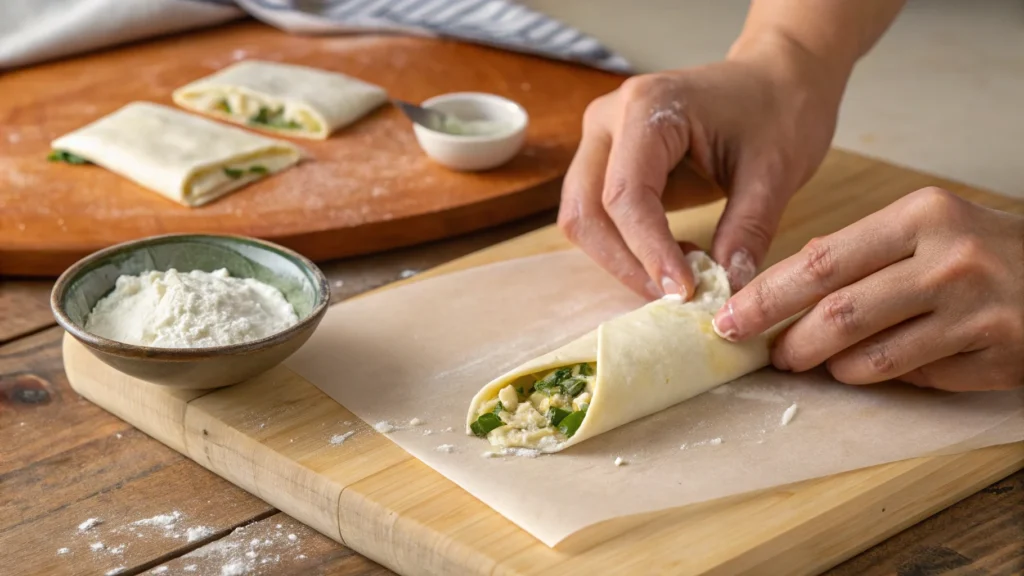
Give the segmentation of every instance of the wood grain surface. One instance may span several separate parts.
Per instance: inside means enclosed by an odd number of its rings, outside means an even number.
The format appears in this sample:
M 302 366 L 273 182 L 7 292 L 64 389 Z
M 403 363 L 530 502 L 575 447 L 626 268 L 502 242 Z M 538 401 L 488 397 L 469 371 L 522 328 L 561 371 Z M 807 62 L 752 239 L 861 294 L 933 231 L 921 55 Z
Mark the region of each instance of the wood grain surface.
M 141 519 L 141 487 L 133 480 L 158 469 L 152 463 L 178 454 L 78 397 L 67 385 L 59 352 L 61 331 L 53 329 L 0 346 L 0 464 L 17 457 L 18 462 L 0 469 L 0 541 L 37 542 L 26 551 L 0 545 L 0 565 L 13 574 L 102 574 L 83 555 L 56 566 L 51 562 L 59 548 L 77 542 L 77 525 L 87 519 L 71 504 L 101 494 L 106 495 L 91 512 L 116 524 Z M 1018 576 L 1024 572 L 1024 470 L 985 489 L 911 527 L 827 572 L 828 576 L 949 575 Z M 124 574 L 154 573 L 150 567 L 167 565 L 167 574 L 218 574 L 225 560 L 223 543 L 235 528 L 260 525 L 271 538 L 280 522 L 298 536 L 299 550 L 260 567 L 252 574 L 374 576 L 391 572 L 353 553 L 350 549 L 311 530 L 300 532 L 296 521 L 274 509 L 254 508 L 249 516 L 192 545 L 149 549 L 148 555 L 136 554 L 130 563 L 117 564 L 118 556 L 92 552 L 106 570 L 125 564 Z M 332 281 L 332 293 L 338 301 L 448 260 L 554 220 L 551 212 L 526 222 L 384 254 L 327 263 L 321 267 Z M 177 509 L 187 518 L 196 518 L 208 504 L 181 494 L 181 486 L 200 487 L 214 501 L 238 508 L 253 497 L 188 460 L 179 470 L 183 482 L 152 495 L 154 508 L 166 513 Z M 47 309 L 23 307 L 24 298 L 45 303 L 50 285 L 41 281 L 28 291 L 5 289 L 15 283 L 0 278 L 0 328 L 23 319 L 36 326 L 31 332 L 54 325 Z M 73 435 L 56 435 L 66 419 L 86 423 L 86 442 Z M 180 561 L 190 551 L 202 559 L 195 572 L 182 572 L 198 560 Z M 124 518 L 111 515 L 112 510 L 126 511 Z M 46 394 L 33 393 L 41 385 Z M 42 517 L 50 517 L 42 530 Z
M 65 339 L 65 360 L 77 391 L 184 453 L 200 464 L 336 540 L 404 574 L 490 573 L 501 574 L 598 573 L 614 565 L 621 573 L 654 572 L 726 574 L 756 573 L 797 574 L 820 572 L 1024 466 L 1024 444 L 1006 445 L 943 458 L 923 458 L 861 470 L 735 499 L 653 515 L 627 533 L 591 549 L 585 541 L 573 550 L 548 549 L 360 422 L 356 436 L 336 448 L 326 441 L 342 421 L 356 418 L 282 366 L 246 383 L 187 399 L 113 373 L 70 339 Z M 1024 204 L 834 151 L 817 177 L 792 201 L 768 259 L 774 262 L 796 250 L 811 237 L 831 232 L 917 188 L 937 183 L 991 206 L 1024 214 Z M 451 263 L 422 277 L 507 258 L 566 247 L 556 230 L 546 228 Z M 719 205 L 669 217 L 677 236 L 706 244 L 712 231 Z M 1019 547 L 1002 551 L 1004 566 L 1019 566 Z M 934 558 L 964 563 L 936 548 Z
M 592 99 L 617 87 L 623 77 L 581 67 L 457 42 L 396 36 L 299 37 L 252 22 L 181 35 L 11 72 L 0 76 L 0 269 L 0 274 L 56 275 L 80 257 L 107 245 L 156 234 L 175 232 L 219 232 L 254 236 L 279 242 L 317 260 L 367 253 L 477 230 L 550 209 L 558 203 L 559 183 L 580 138 L 582 111 Z M 172 90 L 246 57 L 289 62 L 345 73 L 384 86 L 392 97 L 415 102 L 449 91 L 485 91 L 521 102 L 531 116 L 525 147 L 509 164 L 484 173 L 456 173 L 431 162 L 420 150 L 407 120 L 388 104 L 323 142 L 295 140 L 312 159 L 201 208 L 186 208 L 97 166 L 73 166 L 46 162 L 50 141 L 138 99 L 169 104 Z

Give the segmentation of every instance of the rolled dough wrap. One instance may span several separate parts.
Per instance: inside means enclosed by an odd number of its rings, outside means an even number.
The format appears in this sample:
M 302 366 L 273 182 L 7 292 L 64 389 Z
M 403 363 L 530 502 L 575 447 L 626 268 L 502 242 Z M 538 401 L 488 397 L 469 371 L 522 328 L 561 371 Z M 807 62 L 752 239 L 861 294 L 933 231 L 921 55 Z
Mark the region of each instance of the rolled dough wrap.
M 516 400 L 516 411 L 499 414 L 503 424 L 485 433 L 491 444 L 503 448 L 519 447 L 549 452 L 556 452 L 643 417 L 667 408 L 768 365 L 770 341 L 787 321 L 760 337 L 741 343 L 731 343 L 716 335 L 711 324 L 714 315 L 731 294 L 725 271 L 702 252 L 692 252 L 686 255 L 698 279 L 697 293 L 691 301 L 684 303 L 678 299 L 663 298 L 600 325 L 597 329 L 562 347 L 525 364 L 487 384 L 472 400 L 467 419 L 467 433 L 480 435 L 481 429 L 473 426 L 483 414 L 494 413 L 495 399 L 502 396 L 511 401 L 509 387 L 523 389 Z M 596 364 L 595 374 L 579 394 L 589 393 L 588 405 L 576 430 L 570 437 L 551 422 L 551 413 L 543 414 L 548 420 L 545 431 L 543 424 L 525 403 L 529 404 L 539 413 L 537 400 L 544 400 L 529 391 L 538 377 L 551 379 L 551 370 L 573 367 L 572 376 L 563 372 L 563 383 L 578 377 L 579 366 Z M 573 412 L 580 412 L 581 402 L 572 402 Z M 516 426 L 529 422 L 527 431 L 519 432 Z M 519 412 L 529 413 L 533 419 L 522 417 Z
M 184 108 L 249 127 L 305 138 L 325 139 L 334 131 L 354 122 L 387 100 L 387 93 L 383 88 L 343 74 L 303 66 L 246 59 L 174 91 L 172 96 L 175 103 Z
M 51 145 L 54 149 L 71 152 L 186 206 L 194 207 L 205 204 L 253 182 L 297 163 L 301 157 L 301 151 L 291 143 L 271 139 L 164 106 L 146 102 L 133 102 L 90 124 L 55 140 Z

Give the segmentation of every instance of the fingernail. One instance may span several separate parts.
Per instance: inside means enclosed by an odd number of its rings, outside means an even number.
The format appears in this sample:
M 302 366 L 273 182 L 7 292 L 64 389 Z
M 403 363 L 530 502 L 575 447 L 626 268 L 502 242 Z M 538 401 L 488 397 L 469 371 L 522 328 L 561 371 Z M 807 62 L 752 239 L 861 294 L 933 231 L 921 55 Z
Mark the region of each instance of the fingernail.
M 645 285 L 645 289 L 652 298 L 660 298 L 664 296 L 664 294 L 658 287 L 656 283 L 652 280 L 648 280 L 648 281 Z
M 754 260 L 749 251 L 744 248 L 740 248 L 731 255 L 727 271 L 727 276 L 729 280 L 731 289 L 735 292 L 747 285 L 756 276 L 757 270 Z
M 712 327 L 718 336 L 730 341 L 734 341 L 738 338 L 739 334 L 733 315 L 732 303 L 727 301 L 725 305 L 719 310 L 712 322 Z
M 687 299 L 687 292 L 685 288 L 672 279 L 666 276 L 662 278 L 661 283 L 662 289 L 666 297 L 671 297 L 678 298 L 684 301 Z

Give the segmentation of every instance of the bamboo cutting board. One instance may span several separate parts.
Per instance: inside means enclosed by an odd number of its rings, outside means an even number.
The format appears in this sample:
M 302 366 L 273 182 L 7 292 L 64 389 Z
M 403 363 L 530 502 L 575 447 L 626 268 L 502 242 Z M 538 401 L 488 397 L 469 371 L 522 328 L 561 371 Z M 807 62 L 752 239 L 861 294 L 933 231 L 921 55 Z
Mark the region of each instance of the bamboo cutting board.
M 0 274 L 57 275 L 77 259 L 105 246 L 160 233 L 205 232 L 247 235 L 276 241 L 317 260 L 367 253 L 468 232 L 546 210 L 557 204 L 560 181 L 579 142 L 583 110 L 591 100 L 617 87 L 623 77 L 576 66 L 457 42 L 394 36 L 297 37 L 251 22 L 168 38 L 0 75 Z M 453 173 L 427 159 L 414 139 L 410 123 L 388 104 L 325 141 L 293 140 L 312 156 L 312 160 L 200 208 L 188 209 L 99 167 L 47 163 L 50 141 L 138 99 L 172 105 L 171 91 L 236 61 L 246 58 L 290 62 L 348 74 L 384 86 L 392 97 L 414 102 L 452 91 L 482 91 L 502 95 L 522 104 L 531 117 L 524 150 L 508 164 L 483 174 Z
M 1024 442 L 951 456 L 924 458 L 884 465 L 738 497 L 600 525 L 575 536 L 557 550 L 546 547 L 361 422 L 354 415 L 283 366 L 250 381 L 213 392 L 167 390 L 121 375 L 99 362 L 70 337 L 65 337 L 64 362 L 74 390 L 207 468 L 334 539 L 403 574 L 765 574 L 810 574 L 820 572 L 1024 466 Z M 818 176 L 792 201 L 768 259 L 773 263 L 797 250 L 812 237 L 829 233 L 918 188 L 936 183 L 990 206 L 1024 214 L 1024 203 L 980 192 L 842 152 L 831 152 Z M 506 259 L 567 248 L 558 231 L 548 227 L 455 261 L 412 280 Z M 707 243 L 722 205 L 717 203 L 669 216 L 676 236 Z M 346 419 L 357 423 L 357 434 L 340 446 L 331 446 L 327 440 Z

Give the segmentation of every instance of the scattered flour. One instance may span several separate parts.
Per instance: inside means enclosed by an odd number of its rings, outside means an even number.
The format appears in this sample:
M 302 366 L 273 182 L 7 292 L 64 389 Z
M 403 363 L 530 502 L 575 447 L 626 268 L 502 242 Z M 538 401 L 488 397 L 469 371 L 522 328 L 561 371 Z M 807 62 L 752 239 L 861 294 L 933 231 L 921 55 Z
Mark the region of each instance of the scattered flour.
M 297 536 L 294 534 L 288 534 L 287 538 L 290 542 L 294 542 L 297 541 Z
M 400 274 L 400 278 L 405 279 L 412 278 L 410 277 L 414 276 L 419 273 L 418 271 L 409 269 L 405 269 L 407 270 L 403 270 Z
M 664 125 L 669 126 L 680 126 L 686 121 L 682 114 L 682 105 L 678 102 L 672 102 L 668 107 L 656 108 L 652 109 L 647 123 L 649 127 L 656 127 Z
M 620 457 L 616 457 L 614 461 L 614 466 L 618 467 L 622 466 L 627 463 L 624 459 Z
M 387 421 L 381 421 L 374 424 L 375 430 L 382 434 L 388 434 L 395 431 L 396 427 L 391 424 Z
M 338 288 L 340 288 L 344 285 L 344 281 L 339 279 L 332 282 L 333 287 Z
M 70 552 L 70 549 L 66 547 L 62 547 L 57 550 L 57 555 L 62 555 L 66 554 Z
M 93 551 L 99 551 L 104 549 L 105 547 L 103 543 L 101 542 L 96 542 L 91 544 L 90 545 L 90 549 Z
M 513 447 L 511 448 L 504 448 L 501 452 L 502 455 L 530 458 L 536 458 L 541 454 L 540 450 L 529 448 Z
M 436 447 L 435 450 L 439 452 L 451 454 L 451 453 L 455 452 L 455 446 L 450 444 L 443 444 Z
M 453 428 L 451 427 L 447 427 L 443 429 L 442 432 L 452 432 L 453 430 Z
M 352 424 L 352 422 L 350 421 L 344 421 L 343 420 L 342 425 L 347 426 L 351 426 Z
M 241 562 L 237 561 L 223 565 L 221 569 L 221 576 L 240 576 L 246 573 L 247 571 L 245 564 Z
M 155 574 L 161 574 L 168 571 L 168 567 L 166 566 L 159 566 L 155 568 L 154 567 L 153 572 Z
M 119 574 L 125 570 L 127 568 L 124 566 L 120 566 L 109 570 L 105 572 L 105 576 L 113 576 L 117 574 Z
M 409 421 L 409 425 L 412 426 L 419 426 L 423 424 L 423 422 L 421 419 L 414 417 Z
M 125 543 L 115 547 L 107 549 L 108 553 L 116 555 L 119 555 L 123 553 L 126 547 Z
M 181 519 L 182 515 L 179 511 L 175 510 L 168 514 L 162 514 L 133 522 L 132 525 L 137 526 L 143 526 L 162 527 L 166 529 L 170 529 Z
M 85 532 L 90 530 L 104 521 L 98 518 L 89 518 L 78 525 L 78 532 Z
M 434 434 L 434 431 L 430 429 L 424 429 L 422 433 L 423 436 L 428 436 Z
M 685 450 L 698 447 L 705 446 L 714 446 L 721 445 L 724 440 L 720 437 L 711 439 L 704 440 L 688 444 L 689 443 L 684 443 L 680 446 L 680 450 Z
M 795 416 L 797 412 L 798 405 L 794 403 L 786 409 L 781 418 L 781 426 L 786 426 L 792 421 Z
M 197 565 L 193 564 L 191 564 L 183 567 L 183 571 L 188 572 L 195 572 L 197 569 Z
M 214 532 L 213 528 L 205 526 L 189 527 L 186 532 L 187 538 L 187 542 L 192 542 L 211 536 Z
M 356 433 L 355 431 L 349 431 L 342 434 L 337 434 L 332 436 L 329 441 L 331 445 L 339 445 L 344 443 L 345 441 Z

